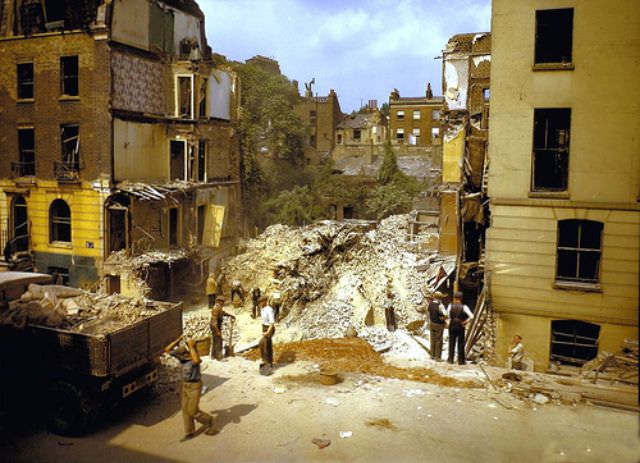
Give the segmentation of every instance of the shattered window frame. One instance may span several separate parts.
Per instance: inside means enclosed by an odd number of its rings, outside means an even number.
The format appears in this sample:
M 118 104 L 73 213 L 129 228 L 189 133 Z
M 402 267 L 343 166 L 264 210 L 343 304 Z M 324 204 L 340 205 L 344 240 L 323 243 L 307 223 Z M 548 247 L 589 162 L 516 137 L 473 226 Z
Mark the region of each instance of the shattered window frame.
M 206 77 L 202 77 L 201 79 L 199 99 L 199 108 L 198 115 L 199 113 L 199 118 L 203 119 L 207 118 L 207 104 L 208 80 Z
M 194 119 L 195 102 L 194 99 L 194 74 L 175 74 L 175 117 L 185 119 Z M 185 89 L 189 92 L 185 95 L 182 94 L 184 89 L 181 83 L 183 79 L 189 81 L 189 86 Z M 188 103 L 188 111 L 184 113 L 183 109 L 187 109 L 185 103 Z
M 556 281 L 560 282 L 581 283 L 594 285 L 599 283 L 602 253 L 602 240 L 604 223 L 599 221 L 575 219 L 558 220 L 557 233 L 557 248 Z
M 561 193 L 568 192 L 569 180 L 571 123 L 572 112 L 571 108 L 535 108 L 533 120 L 533 141 L 531 165 L 531 185 L 530 192 L 535 193 Z
M 35 131 L 34 127 L 20 127 L 18 130 L 18 153 L 19 157 L 18 172 L 19 176 L 23 177 L 26 176 L 35 176 Z
M 535 39 L 534 64 L 572 64 L 572 58 L 574 17 L 574 8 L 563 8 L 557 9 L 536 10 Z
M 62 96 L 73 97 L 79 97 L 79 59 L 78 55 L 73 55 L 69 56 L 60 56 L 60 91 Z
M 63 199 L 57 198 L 50 203 L 49 210 L 49 242 L 51 243 L 72 244 L 71 210 L 67 202 Z
M 17 95 L 18 100 L 33 100 L 35 96 L 35 85 L 34 66 L 33 62 L 24 62 L 16 64 Z

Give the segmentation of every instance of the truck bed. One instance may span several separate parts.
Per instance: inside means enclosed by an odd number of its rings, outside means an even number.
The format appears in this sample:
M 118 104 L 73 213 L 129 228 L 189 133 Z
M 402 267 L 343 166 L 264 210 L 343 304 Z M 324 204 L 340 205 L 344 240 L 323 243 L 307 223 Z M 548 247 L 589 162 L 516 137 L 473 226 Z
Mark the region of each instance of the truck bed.
M 167 306 L 165 310 L 141 320 L 136 323 L 109 333 L 97 335 L 74 332 L 57 328 L 33 325 L 26 326 L 23 334 L 29 334 L 30 342 L 47 361 L 73 373 L 101 377 L 111 376 L 118 377 L 151 361 L 161 354 L 164 347 L 182 333 L 182 304 L 158 303 L 159 306 Z

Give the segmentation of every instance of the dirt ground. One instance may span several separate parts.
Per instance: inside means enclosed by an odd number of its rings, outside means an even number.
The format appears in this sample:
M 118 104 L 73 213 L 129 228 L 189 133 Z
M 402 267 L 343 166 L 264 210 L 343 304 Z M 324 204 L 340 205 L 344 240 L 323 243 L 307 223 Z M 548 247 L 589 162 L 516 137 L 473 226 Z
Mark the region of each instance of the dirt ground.
M 329 387 L 316 381 L 324 365 L 287 353 L 294 345 L 276 347 L 284 361 L 270 378 L 258 375 L 258 361 L 236 356 L 217 363 L 205 358 L 204 383 L 208 389 L 201 401 L 201 409 L 214 415 L 219 434 L 212 436 L 202 434 L 187 442 L 179 442 L 183 432 L 178 394 L 172 392 L 140 399 L 119 408 L 82 438 L 64 438 L 39 430 L 3 435 L 0 439 L 2 461 L 33 462 L 318 462 L 603 462 L 638 462 L 640 449 L 637 414 L 585 405 L 572 406 L 549 404 L 535 406 L 512 398 L 510 410 L 497 403 L 486 388 L 447 386 L 434 382 L 375 376 L 368 369 L 361 373 L 338 371 L 345 365 L 334 364 L 342 381 Z M 476 366 L 443 366 L 438 371 L 444 374 L 447 368 L 462 377 L 475 377 Z M 321 449 L 311 441 L 315 438 L 330 440 L 330 446 Z

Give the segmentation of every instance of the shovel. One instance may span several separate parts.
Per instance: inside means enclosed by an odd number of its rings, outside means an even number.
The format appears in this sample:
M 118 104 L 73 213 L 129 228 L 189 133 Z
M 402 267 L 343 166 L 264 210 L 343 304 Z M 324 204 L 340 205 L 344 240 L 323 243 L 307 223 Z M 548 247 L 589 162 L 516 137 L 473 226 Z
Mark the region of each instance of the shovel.
M 229 329 L 229 337 L 227 345 L 225 347 L 224 351 L 224 355 L 225 357 L 229 357 L 234 356 L 233 343 L 232 345 L 233 334 L 233 330 L 235 321 L 232 317 Z

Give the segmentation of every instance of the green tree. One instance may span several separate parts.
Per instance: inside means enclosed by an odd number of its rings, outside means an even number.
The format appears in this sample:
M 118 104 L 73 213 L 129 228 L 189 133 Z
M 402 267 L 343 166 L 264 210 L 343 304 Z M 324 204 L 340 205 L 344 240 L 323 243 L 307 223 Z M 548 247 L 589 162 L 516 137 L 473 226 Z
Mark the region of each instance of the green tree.
M 263 204 L 270 223 L 279 223 L 289 225 L 301 226 L 314 221 L 317 214 L 315 196 L 308 185 L 303 186 L 296 186 L 290 190 L 281 191 L 278 195 L 268 200 Z
M 370 196 L 365 202 L 367 216 L 372 219 L 380 220 L 390 215 L 406 213 L 411 210 L 412 202 L 412 195 L 399 185 L 392 183 L 384 185 L 378 185 Z
M 398 166 L 396 156 L 392 146 L 390 140 L 386 140 L 384 148 L 384 154 L 382 163 L 378 173 L 378 181 L 381 185 L 385 185 L 395 181 L 401 172 Z

